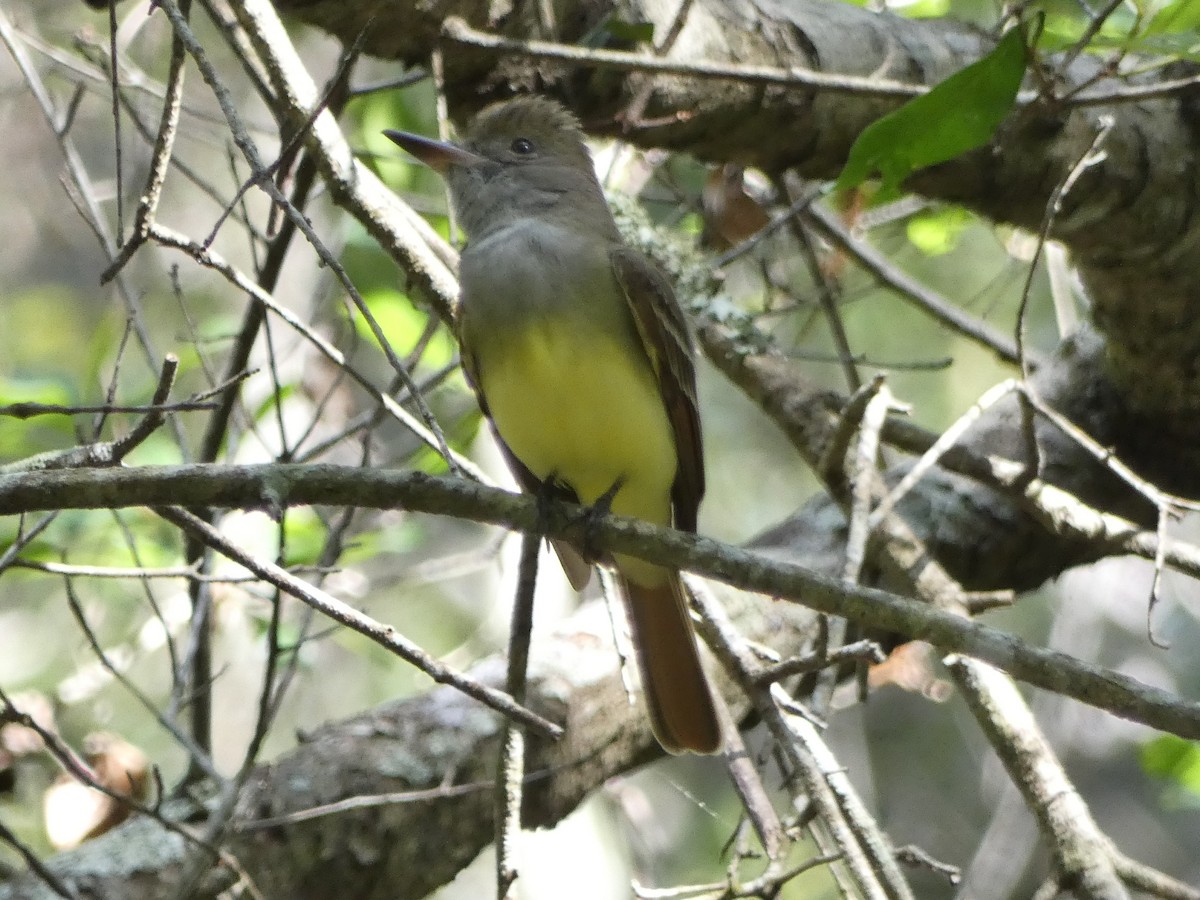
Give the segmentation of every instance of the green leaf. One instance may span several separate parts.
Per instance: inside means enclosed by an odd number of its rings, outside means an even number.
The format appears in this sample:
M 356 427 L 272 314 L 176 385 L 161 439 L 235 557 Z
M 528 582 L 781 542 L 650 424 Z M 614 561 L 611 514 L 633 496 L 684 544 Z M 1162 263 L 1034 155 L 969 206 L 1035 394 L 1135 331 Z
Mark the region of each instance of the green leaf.
M 391 288 L 379 288 L 369 292 L 364 291 L 363 296 L 371 312 L 379 324 L 395 352 L 402 357 L 408 355 L 416 346 L 427 325 L 431 314 L 416 307 L 404 293 Z M 455 350 L 454 342 L 445 328 L 441 326 L 428 343 L 421 359 L 422 365 L 432 368 L 440 368 L 448 364 L 453 358 Z M 373 341 L 374 337 L 369 325 L 362 317 L 355 315 L 354 320 L 355 329 L 366 339 Z
M 1082 34 L 1082 26 L 1077 17 L 1058 14 L 1051 11 L 1046 13 L 1042 20 L 1042 27 L 1037 31 L 1034 46 L 1043 53 L 1053 53 L 1063 51 L 1075 45 Z
M 909 241 L 927 256 L 936 256 L 943 255 L 951 251 L 957 246 L 959 237 L 972 221 L 971 214 L 959 206 L 946 206 L 916 214 L 907 223 L 906 230 Z
M 37 403 L 47 405 L 69 405 L 75 401 L 71 391 L 61 380 L 52 377 L 18 376 L 7 378 L 0 375 L 0 397 L 3 403 Z
M 393 189 L 407 191 L 424 190 L 439 196 L 444 190 L 439 176 L 407 155 L 383 134 L 384 128 L 426 134 L 437 134 L 436 104 L 432 78 L 404 89 L 375 92 L 357 100 L 349 106 L 350 116 L 357 122 L 356 146 L 365 152 L 365 158 Z
M 356 565 L 375 558 L 382 554 L 398 555 L 419 552 L 428 535 L 428 528 L 420 518 L 405 517 L 398 522 L 390 522 L 382 527 L 357 533 L 340 557 L 340 564 L 347 566 Z
M 1195 61 L 1200 60 L 1200 4 L 1193 0 L 1172 0 L 1153 14 L 1142 31 L 1131 44 L 1131 50 L 1145 54 L 1153 53 Z
M 577 42 L 582 46 L 592 48 L 600 48 L 614 44 L 626 44 L 653 41 L 654 28 L 652 23 L 643 21 L 629 22 L 620 19 L 616 13 L 610 13 L 584 34 Z
M 1190 33 L 1194 41 L 1196 31 L 1200 29 L 1200 4 L 1193 0 L 1172 0 L 1155 13 L 1145 27 L 1144 33 L 1147 37 L 1162 34 L 1181 34 Z
M 443 475 L 448 473 L 449 469 L 445 460 L 438 451 L 423 445 L 411 455 L 407 462 L 409 468 L 433 475 Z
M 605 28 L 611 36 L 619 40 L 634 43 L 653 42 L 654 28 L 653 23 L 645 21 L 628 22 L 611 15 L 605 24 Z
M 327 536 L 327 529 L 324 522 L 308 507 L 289 508 L 285 521 L 285 565 L 311 565 L 317 562 L 324 547 Z
M 1190 793 L 1200 796 L 1200 745 L 1172 735 L 1163 735 L 1142 746 L 1139 754 L 1142 767 L 1148 774 L 1167 780 Z
M 1099 32 L 1091 36 L 1083 51 L 1092 54 L 1107 54 L 1116 51 L 1132 54 L 1167 56 L 1200 61 L 1200 4 L 1193 0 L 1170 0 L 1165 3 L 1140 4 L 1138 13 L 1126 6 L 1121 7 L 1105 20 Z M 1045 14 L 1043 30 L 1036 36 L 1036 46 L 1044 53 L 1054 53 L 1076 46 L 1089 24 L 1077 15 L 1049 11 Z
M 919 18 L 942 17 L 949 13 L 951 6 L 951 0 L 892 0 L 887 5 L 888 12 L 909 18 Z M 845 0 L 853 5 L 863 7 L 870 5 L 875 0 Z
M 877 173 L 883 178 L 877 201 L 886 202 L 899 196 L 899 186 L 912 172 L 953 158 L 985 144 L 1013 107 L 1025 69 L 1025 44 L 1020 28 L 1012 28 L 990 53 L 941 82 L 924 95 L 913 99 L 865 129 L 851 149 L 847 163 L 837 181 L 837 188 L 844 190 L 853 188 Z
M 277 400 L 280 405 L 297 393 L 298 386 L 294 384 L 285 384 L 280 386 L 277 395 L 275 391 L 265 397 L 252 414 L 252 418 L 255 422 L 259 422 L 268 416 L 273 415 Z
M 950 12 L 951 4 L 950 0 L 912 0 L 901 5 L 890 7 L 891 11 L 903 16 L 916 19 L 925 18 L 942 18 Z

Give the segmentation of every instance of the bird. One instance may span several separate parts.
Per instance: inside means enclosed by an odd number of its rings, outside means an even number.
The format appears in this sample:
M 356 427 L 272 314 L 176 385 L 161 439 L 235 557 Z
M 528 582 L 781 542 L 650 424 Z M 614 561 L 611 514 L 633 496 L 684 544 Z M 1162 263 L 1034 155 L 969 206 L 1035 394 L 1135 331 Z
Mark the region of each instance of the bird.
M 452 206 L 467 240 L 460 258 L 460 296 L 455 321 L 464 371 L 518 481 L 527 492 L 559 496 L 653 524 L 694 532 L 704 488 L 704 467 L 691 335 L 669 279 L 657 265 L 622 240 L 602 190 L 578 120 L 558 102 L 538 95 L 524 95 L 487 106 L 471 120 L 457 144 L 388 129 L 384 135 L 446 179 Z M 678 571 L 617 552 L 610 557 L 627 611 L 652 732 L 668 753 L 717 753 L 724 740 L 691 622 L 686 591 Z M 572 586 L 582 590 L 592 567 L 586 554 L 558 541 L 555 546 Z

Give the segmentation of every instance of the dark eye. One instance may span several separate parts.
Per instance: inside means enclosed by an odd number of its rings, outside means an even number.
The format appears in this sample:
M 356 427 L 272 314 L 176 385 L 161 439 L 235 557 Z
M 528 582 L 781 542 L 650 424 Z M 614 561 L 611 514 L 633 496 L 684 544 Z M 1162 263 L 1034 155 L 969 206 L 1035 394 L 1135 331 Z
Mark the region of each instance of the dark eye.
M 512 143 L 510 148 L 513 153 L 524 156 L 533 154 L 535 150 L 533 143 L 529 140 L 525 138 L 517 138 Z

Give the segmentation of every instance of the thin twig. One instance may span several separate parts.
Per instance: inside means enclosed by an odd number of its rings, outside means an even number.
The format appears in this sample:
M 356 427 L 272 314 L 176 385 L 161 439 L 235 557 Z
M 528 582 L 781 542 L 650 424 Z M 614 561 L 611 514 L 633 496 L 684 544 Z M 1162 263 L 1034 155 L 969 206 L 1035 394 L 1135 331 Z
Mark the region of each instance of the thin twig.
M 842 578 L 848 584 L 859 584 L 866 557 L 868 540 L 871 533 L 871 502 L 876 493 L 879 480 L 878 468 L 879 460 L 880 433 L 888 415 L 897 405 L 888 387 L 880 381 L 875 394 L 867 404 L 854 456 L 847 462 L 850 488 L 849 518 Z
M 0 416 L 15 418 L 21 420 L 47 415 L 80 415 L 101 414 L 105 415 L 135 413 L 141 414 L 211 410 L 217 405 L 213 402 L 188 400 L 171 403 L 139 405 L 107 404 L 87 405 L 67 405 L 32 402 L 22 402 L 0 405 Z
M 829 275 L 822 266 L 810 235 L 799 215 L 789 218 L 789 228 L 803 255 L 817 294 L 818 302 L 824 314 L 849 390 L 854 393 L 861 386 L 862 380 L 857 370 L 852 350 L 838 303 L 839 285 Z M 803 183 L 793 184 L 793 179 L 781 177 L 775 180 L 776 188 L 781 196 L 787 197 L 792 203 L 807 196 Z M 810 208 L 807 203 L 802 209 Z
M 1016 333 L 1016 341 L 1019 360 L 1024 378 L 1028 380 L 1031 361 L 1027 355 L 1026 344 L 1026 320 L 1034 276 L 1041 256 L 1064 201 L 1079 179 L 1087 169 L 1102 162 L 1104 158 L 1101 148 L 1115 125 L 1115 117 L 1109 114 L 1099 116 L 1099 126 L 1089 146 L 1078 158 L 1063 180 L 1054 188 L 1047 203 L 1040 227 L 1033 257 L 1028 263 L 1019 306 Z
M 715 700 L 722 732 L 725 736 L 724 755 L 727 769 L 743 808 L 759 838 L 768 860 L 768 869 L 778 869 L 784 862 L 789 841 L 779 816 L 772 803 L 759 771 L 750 756 L 739 730 L 723 697 L 718 695 Z
M 1059 102 L 1066 107 L 1112 106 L 1123 103 L 1138 103 L 1148 100 L 1168 98 L 1194 90 L 1200 83 L 1200 75 L 1193 75 L 1154 83 L 1116 88 L 1107 88 L 1101 91 L 1089 93 L 1084 92 L 1064 98 Z
M 886 657 L 877 642 L 870 640 L 860 640 L 850 644 L 846 644 L 823 653 L 815 653 L 789 659 L 758 670 L 753 677 L 755 684 L 764 685 L 776 682 L 795 675 L 815 671 L 829 667 L 836 667 L 851 661 L 863 661 L 873 664 L 882 663 Z
M 16 30 L 2 8 L 0 8 L 0 38 L 14 59 L 31 93 L 37 102 L 48 125 L 55 134 L 66 164 L 66 181 L 69 195 L 109 259 L 115 259 L 117 242 L 113 237 L 98 202 L 96 192 L 78 149 L 67 135 L 59 133 L 54 103 L 44 83 L 25 50 Z M 153 369 L 162 355 L 156 349 L 146 328 L 139 297 L 124 280 L 119 278 L 117 282 L 119 292 L 135 331 L 140 346 L 148 364 Z M 177 431 L 176 437 L 182 445 L 182 432 Z
M 1200 511 L 1200 502 L 1167 493 L 1140 476 L 1116 456 L 1112 450 L 1104 446 L 1048 404 L 1034 392 L 1022 385 L 1022 391 L 1034 409 L 1095 460 L 1156 506 L 1189 511 Z
M 771 695 L 781 710 L 783 723 L 803 749 L 793 757 L 802 761 L 807 774 L 806 783 L 811 785 L 818 780 L 835 799 L 838 809 L 870 865 L 875 881 L 889 900 L 913 900 L 913 895 L 897 863 L 891 844 L 867 810 L 843 767 L 807 718 L 787 711 L 787 705 L 779 701 L 788 698 L 781 685 L 773 684 L 770 688 Z M 810 797 L 821 796 L 815 791 Z
M 1111 15 L 1123 4 L 1125 0 L 1107 0 L 1105 7 L 1098 13 L 1089 16 L 1090 21 L 1073 45 L 1058 62 L 1060 69 L 1064 71 L 1071 66 L 1078 57 L 1089 45 Z
M 64 450 L 52 451 L 0 466 L 0 475 L 32 471 L 87 467 L 110 467 L 119 465 L 128 454 L 147 439 L 165 420 L 164 412 L 170 408 L 166 402 L 178 368 L 178 358 L 169 354 L 163 362 L 158 385 L 147 412 L 135 425 L 127 435 L 112 441 L 93 443 Z
M 93 654 L 104 669 L 130 693 L 133 697 L 188 754 L 193 762 L 205 771 L 210 778 L 219 783 L 222 779 L 208 754 L 161 712 L 154 701 L 139 688 L 106 653 L 87 619 L 76 593 L 71 577 L 67 576 L 64 580 L 67 602 L 72 614 L 84 635 Z
M 378 389 L 373 382 L 350 365 L 344 354 L 286 308 L 275 301 L 271 294 L 231 265 L 217 253 L 158 223 L 151 225 L 151 236 L 159 243 L 185 252 L 197 262 L 220 273 L 234 285 L 248 294 L 263 307 L 276 315 L 308 341 L 329 360 L 346 372 L 396 419 L 431 448 L 439 449 L 438 437 L 389 396 Z M 487 480 L 481 470 L 460 454 L 450 451 L 456 469 L 481 481 Z
M 848 254 L 882 284 L 895 290 L 901 298 L 907 300 L 951 329 L 989 349 L 1004 362 L 1016 362 L 1019 358 L 1018 348 L 1012 340 L 986 323 L 969 317 L 959 308 L 910 276 L 897 269 L 894 264 L 864 242 L 856 240 L 838 220 L 836 216 L 819 204 L 813 204 L 801 213 L 804 220 L 831 242 Z
M 779 686 L 773 685 L 765 691 L 754 686 L 753 677 L 758 667 L 723 610 L 700 585 L 692 592 L 694 602 L 700 614 L 700 630 L 732 676 L 741 683 L 786 756 L 800 776 L 805 792 L 816 809 L 821 828 L 815 832 L 818 844 L 824 850 L 830 841 L 866 900 L 878 900 L 909 895 L 899 888 L 895 892 L 885 888 L 869 856 L 838 803 L 829 783 L 820 773 L 819 768 L 806 748 L 795 739 L 775 691 Z
M 954 656 L 946 660 L 947 667 L 980 725 L 1035 818 L 1056 864 L 1054 869 L 1063 882 L 1071 884 L 1080 898 L 1115 900 L 1129 897 L 1113 865 L 1110 841 L 1099 828 L 1087 806 L 1069 780 L 1013 682 L 997 670 L 975 660 Z
M 631 72 L 637 71 L 709 79 L 727 79 L 749 84 L 815 88 L 834 93 L 847 93 L 862 97 L 909 98 L 922 95 L 930 89 L 926 85 L 908 84 L 877 78 L 836 75 L 798 67 L 784 69 L 731 63 L 724 64 L 663 59 L 656 56 L 532 40 L 510 39 L 476 30 L 458 16 L 446 18 L 442 28 L 443 35 L 454 42 L 499 53 L 517 54 L 532 59 L 552 60 L 595 68 Z
M 203 520 L 181 508 L 165 506 L 156 508 L 157 513 L 213 549 L 327 616 L 376 642 L 424 672 L 436 682 L 453 686 L 507 717 L 522 723 L 546 737 L 555 738 L 561 734 L 561 728 L 516 703 L 506 694 L 475 681 L 443 664 L 391 628 L 362 613 L 325 592 L 295 577 L 279 566 L 257 559 Z
M 19 854 L 30 870 L 53 892 L 66 900 L 80 900 L 80 895 L 59 878 L 57 874 L 44 865 L 39 857 L 34 852 L 0 821 L 0 839 Z
M 933 445 L 917 460 L 872 512 L 869 527 L 873 532 L 899 503 L 960 439 L 972 425 L 979 421 L 984 412 L 1002 399 L 1018 389 L 1018 382 L 1012 378 L 994 386 L 984 393 L 977 401 L 937 438 Z
M 145 185 L 137 207 L 132 233 L 122 246 L 119 254 L 101 276 L 102 285 L 112 279 L 147 238 L 149 225 L 155 216 L 172 157 L 175 139 L 178 131 L 183 95 L 186 52 L 178 37 L 174 35 L 159 126 L 155 133 L 151 162 Z M 115 57 L 111 65 L 115 74 L 116 64 Z
M 123 146 L 120 109 L 120 76 L 117 41 L 117 23 L 116 2 L 108 2 L 108 13 L 110 68 L 110 88 L 111 112 L 113 123 L 115 187 L 116 227 L 119 242 L 124 240 L 124 179 Z
M 1114 866 L 1124 882 L 1133 888 L 1163 900 L 1200 900 L 1200 889 L 1183 883 L 1159 871 L 1126 856 L 1114 847 L 1112 851 Z
M 501 735 L 496 793 L 496 875 L 498 900 L 510 900 L 515 897 L 514 886 L 518 877 L 517 860 L 517 844 L 521 830 L 521 815 L 525 774 L 525 738 L 523 730 L 517 722 L 506 721 Z M 514 702 L 521 705 L 525 703 L 538 557 L 542 539 L 541 534 L 535 531 L 523 535 L 516 591 L 513 604 L 510 629 L 506 687 Z
M 255 143 L 243 123 L 231 94 L 188 24 L 176 0 L 160 0 L 159 8 L 163 10 L 212 91 L 226 118 L 230 133 L 251 168 L 255 182 L 287 216 L 304 236 L 323 263 L 336 277 L 370 328 L 393 368 L 401 378 L 410 379 L 400 360 L 396 356 L 381 327 L 349 277 L 342 263 L 328 250 L 305 215 L 294 206 L 272 181 L 269 167 L 264 163 Z M 434 440 L 434 445 L 452 471 L 458 470 L 458 464 L 435 417 L 414 385 L 409 384 L 413 401 L 424 424 Z M 330 114 L 319 99 L 309 107 L 304 133 L 320 119 Z

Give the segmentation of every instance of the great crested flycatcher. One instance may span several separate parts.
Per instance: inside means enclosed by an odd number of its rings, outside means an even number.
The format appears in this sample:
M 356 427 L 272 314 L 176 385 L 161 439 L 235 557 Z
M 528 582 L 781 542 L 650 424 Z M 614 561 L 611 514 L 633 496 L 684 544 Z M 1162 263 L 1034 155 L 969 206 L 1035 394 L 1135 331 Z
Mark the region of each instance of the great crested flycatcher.
M 705 483 L 690 334 L 667 277 L 651 262 L 622 242 L 598 181 L 577 120 L 561 106 L 546 98 L 527 96 L 489 106 L 474 119 L 459 146 L 392 130 L 386 136 L 447 178 L 453 205 L 468 239 L 460 264 L 461 299 L 457 323 L 464 368 L 520 482 L 529 491 L 558 490 L 586 505 L 609 502 L 612 512 L 693 532 Z M 613 560 L 624 594 L 652 726 L 659 742 L 668 752 L 714 753 L 721 747 L 721 732 L 689 618 L 686 596 L 678 572 L 616 553 Z M 581 555 L 565 545 L 555 545 L 574 587 L 582 588 L 591 570 Z

